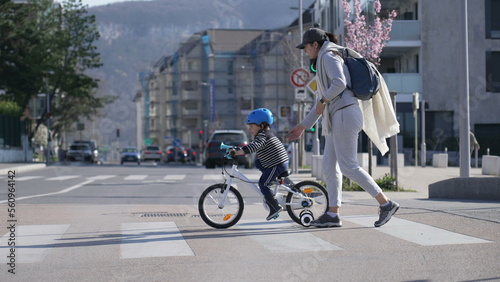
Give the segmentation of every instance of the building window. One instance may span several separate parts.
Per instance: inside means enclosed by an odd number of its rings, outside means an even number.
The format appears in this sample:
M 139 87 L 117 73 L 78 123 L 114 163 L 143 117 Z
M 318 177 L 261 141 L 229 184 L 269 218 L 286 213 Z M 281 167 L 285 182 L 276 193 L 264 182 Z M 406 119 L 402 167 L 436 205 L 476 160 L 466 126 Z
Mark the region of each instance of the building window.
M 486 91 L 489 92 L 500 92 L 500 52 L 486 52 Z
M 475 124 L 474 129 L 474 134 L 478 142 L 480 147 L 479 154 L 483 155 L 487 153 L 487 149 L 490 149 L 490 155 L 500 155 L 500 124 Z
M 486 0 L 485 7 L 485 12 L 486 34 L 486 38 L 496 39 L 500 39 L 500 17 L 497 16 L 500 14 L 500 0 Z
M 230 96 L 231 95 L 235 92 L 233 90 L 234 88 L 234 81 L 231 79 L 229 79 L 227 85 L 227 92 Z
M 234 68 L 233 61 L 228 61 L 227 64 L 227 74 L 229 75 L 233 75 L 234 72 Z

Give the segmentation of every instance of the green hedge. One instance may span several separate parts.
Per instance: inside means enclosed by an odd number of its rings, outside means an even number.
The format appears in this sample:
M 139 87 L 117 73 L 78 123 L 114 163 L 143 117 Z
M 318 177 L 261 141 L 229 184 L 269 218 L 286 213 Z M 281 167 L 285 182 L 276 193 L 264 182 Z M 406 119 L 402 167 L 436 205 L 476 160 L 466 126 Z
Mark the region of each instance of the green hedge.
M 21 116 L 23 112 L 21 107 L 14 102 L 10 101 L 1 101 L 0 99 L 0 115 L 7 116 L 19 117 Z

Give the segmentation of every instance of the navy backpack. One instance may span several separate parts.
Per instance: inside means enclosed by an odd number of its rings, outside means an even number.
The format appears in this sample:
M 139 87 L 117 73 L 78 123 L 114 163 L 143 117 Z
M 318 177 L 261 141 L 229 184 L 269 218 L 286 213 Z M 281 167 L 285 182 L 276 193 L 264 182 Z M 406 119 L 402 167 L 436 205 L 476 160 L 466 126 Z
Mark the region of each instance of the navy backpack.
M 363 58 L 355 58 L 349 55 L 348 49 L 343 49 L 343 57 L 349 71 L 351 79 L 351 85 L 346 87 L 352 91 L 357 98 L 361 100 L 368 100 L 372 98 L 372 96 L 376 94 L 379 89 L 380 85 L 380 81 L 377 70 L 374 65 L 370 62 Z

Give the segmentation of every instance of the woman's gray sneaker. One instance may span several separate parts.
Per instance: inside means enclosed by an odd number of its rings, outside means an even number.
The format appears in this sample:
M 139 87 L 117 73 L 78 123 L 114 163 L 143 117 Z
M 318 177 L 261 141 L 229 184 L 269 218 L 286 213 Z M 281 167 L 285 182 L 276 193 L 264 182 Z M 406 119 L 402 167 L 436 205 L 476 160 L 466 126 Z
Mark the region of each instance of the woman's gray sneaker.
M 312 221 L 311 220 L 310 226 L 321 227 L 340 227 L 342 226 L 342 222 L 340 220 L 338 216 L 332 217 L 326 213 L 322 215 L 317 219 Z
M 379 220 L 374 223 L 374 227 L 379 227 L 383 225 L 388 222 L 391 218 L 398 210 L 400 206 L 398 203 L 391 201 L 390 200 L 390 204 L 385 207 L 380 206 L 379 211 Z

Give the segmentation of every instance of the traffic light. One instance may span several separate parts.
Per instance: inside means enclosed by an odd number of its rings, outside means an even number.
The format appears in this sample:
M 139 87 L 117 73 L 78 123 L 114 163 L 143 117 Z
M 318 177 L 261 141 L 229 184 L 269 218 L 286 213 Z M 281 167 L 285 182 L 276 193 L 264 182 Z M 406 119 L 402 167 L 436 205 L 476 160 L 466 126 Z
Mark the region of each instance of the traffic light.
M 314 125 L 313 127 L 312 127 L 309 129 L 306 130 L 310 132 L 315 132 L 316 129 Z
M 119 138 L 120 136 L 120 129 L 116 129 L 116 137 Z
M 316 61 L 318 60 L 314 59 L 310 59 L 310 73 L 315 74 L 316 74 Z
M 198 134 L 199 132 L 199 138 L 202 139 L 203 137 L 203 132 L 204 134 L 203 130 L 199 130 Z

